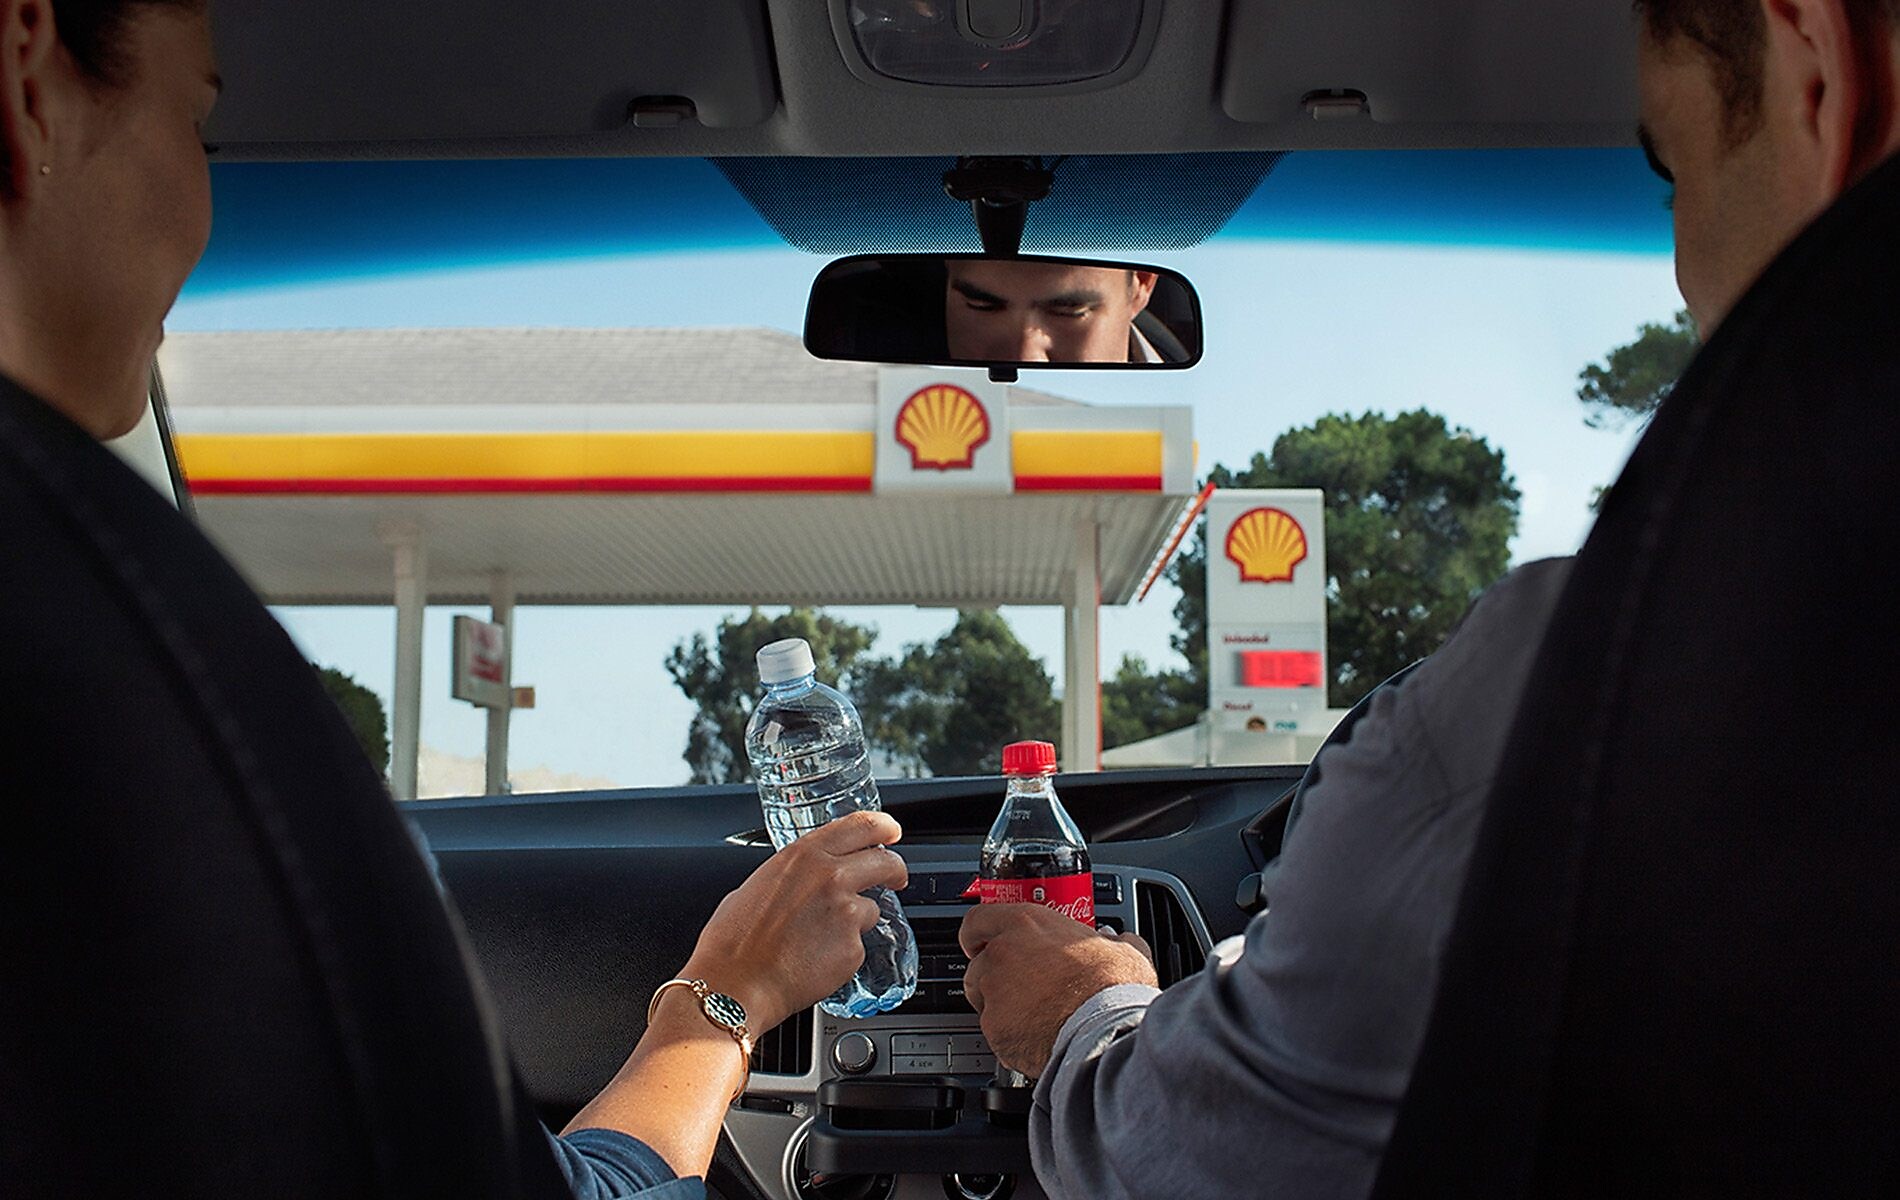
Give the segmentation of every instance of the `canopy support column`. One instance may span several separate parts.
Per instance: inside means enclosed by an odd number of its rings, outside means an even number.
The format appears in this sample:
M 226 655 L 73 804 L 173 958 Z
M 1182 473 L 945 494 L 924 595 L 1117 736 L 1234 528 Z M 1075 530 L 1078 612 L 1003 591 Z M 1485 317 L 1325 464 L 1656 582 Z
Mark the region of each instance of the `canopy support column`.
M 1066 771 L 1095 771 L 1100 769 L 1101 729 L 1100 663 L 1099 658 L 1100 559 L 1098 523 L 1091 519 L 1076 523 L 1072 567 L 1064 583 L 1065 636 L 1062 765 Z
M 510 692 L 510 702 L 487 710 L 485 789 L 486 795 L 500 795 L 510 791 L 507 766 L 512 703 L 514 652 L 514 631 L 513 624 L 515 593 L 511 576 L 505 572 L 495 574 L 491 589 L 491 622 L 502 626 L 505 668 L 503 682 Z
M 384 530 L 384 540 L 393 552 L 396 618 L 396 646 L 391 746 L 390 789 L 396 800 L 414 800 L 417 794 L 423 662 L 424 622 L 427 594 L 425 550 L 418 530 L 413 527 L 396 527 Z

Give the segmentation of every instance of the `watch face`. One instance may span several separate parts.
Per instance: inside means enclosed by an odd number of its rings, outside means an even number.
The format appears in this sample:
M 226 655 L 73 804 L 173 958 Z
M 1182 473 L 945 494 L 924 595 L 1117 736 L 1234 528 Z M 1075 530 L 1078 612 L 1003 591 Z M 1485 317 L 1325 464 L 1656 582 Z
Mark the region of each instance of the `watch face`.
M 710 992 L 703 998 L 703 1010 L 715 1023 L 732 1030 L 738 1030 L 745 1025 L 748 1016 L 741 1003 L 732 997 L 716 992 Z

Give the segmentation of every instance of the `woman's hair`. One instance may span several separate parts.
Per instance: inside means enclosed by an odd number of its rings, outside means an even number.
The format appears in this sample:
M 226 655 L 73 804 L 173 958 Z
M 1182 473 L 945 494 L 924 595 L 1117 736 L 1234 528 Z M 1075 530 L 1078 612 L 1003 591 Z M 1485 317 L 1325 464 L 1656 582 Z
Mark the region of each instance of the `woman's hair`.
M 1752 136 L 1760 116 L 1763 87 L 1763 59 L 1766 43 L 1766 28 L 1759 0 L 1636 0 L 1635 7 L 1644 20 L 1651 36 L 1662 42 L 1685 37 L 1705 54 L 1714 71 L 1716 84 L 1722 99 L 1730 138 L 1738 144 Z M 1867 33 L 1883 29 L 1890 35 L 1900 23 L 1900 0 L 1843 0 L 1843 6 L 1858 32 Z
M 99 83 L 111 86 L 123 84 L 129 77 L 130 66 L 126 61 L 123 44 L 125 27 L 137 9 L 158 6 L 194 9 L 201 8 L 205 0 L 52 0 L 58 36 L 82 70 Z

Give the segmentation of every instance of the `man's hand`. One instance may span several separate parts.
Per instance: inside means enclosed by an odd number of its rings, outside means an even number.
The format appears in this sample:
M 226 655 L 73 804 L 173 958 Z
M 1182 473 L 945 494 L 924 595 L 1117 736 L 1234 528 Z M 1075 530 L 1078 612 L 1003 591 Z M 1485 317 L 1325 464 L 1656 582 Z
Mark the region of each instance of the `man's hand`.
M 879 811 L 848 814 L 810 833 L 774 854 L 720 904 L 704 929 L 683 975 L 700 978 L 744 1003 L 755 1037 L 834 992 L 864 961 L 861 935 L 876 925 L 880 914 L 876 902 L 859 894 L 875 886 L 901 890 L 909 879 L 903 860 L 885 848 L 899 839 L 902 830 L 893 818 Z
M 964 990 L 1000 1063 L 1035 1078 L 1044 1071 L 1061 1027 L 1083 1002 L 1106 987 L 1125 983 L 1158 984 L 1148 948 L 1137 936 L 1100 933 L 1045 906 L 1029 904 L 980 905 L 967 913 L 960 930 L 960 944 L 970 959 Z

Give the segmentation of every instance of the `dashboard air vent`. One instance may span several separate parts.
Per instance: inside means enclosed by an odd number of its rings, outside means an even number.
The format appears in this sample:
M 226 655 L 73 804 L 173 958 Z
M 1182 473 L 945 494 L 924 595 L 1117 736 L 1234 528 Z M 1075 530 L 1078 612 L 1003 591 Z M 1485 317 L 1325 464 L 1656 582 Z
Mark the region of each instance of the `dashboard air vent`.
M 1160 985 L 1164 989 L 1201 970 L 1205 962 L 1205 954 L 1180 902 L 1172 890 L 1163 885 L 1137 880 L 1134 886 L 1136 913 L 1136 930 L 1149 944 L 1153 951 Z
M 796 1076 L 807 1074 L 813 1066 L 814 1021 L 813 1010 L 807 1007 L 760 1037 L 754 1048 L 751 1063 L 753 1073 Z

